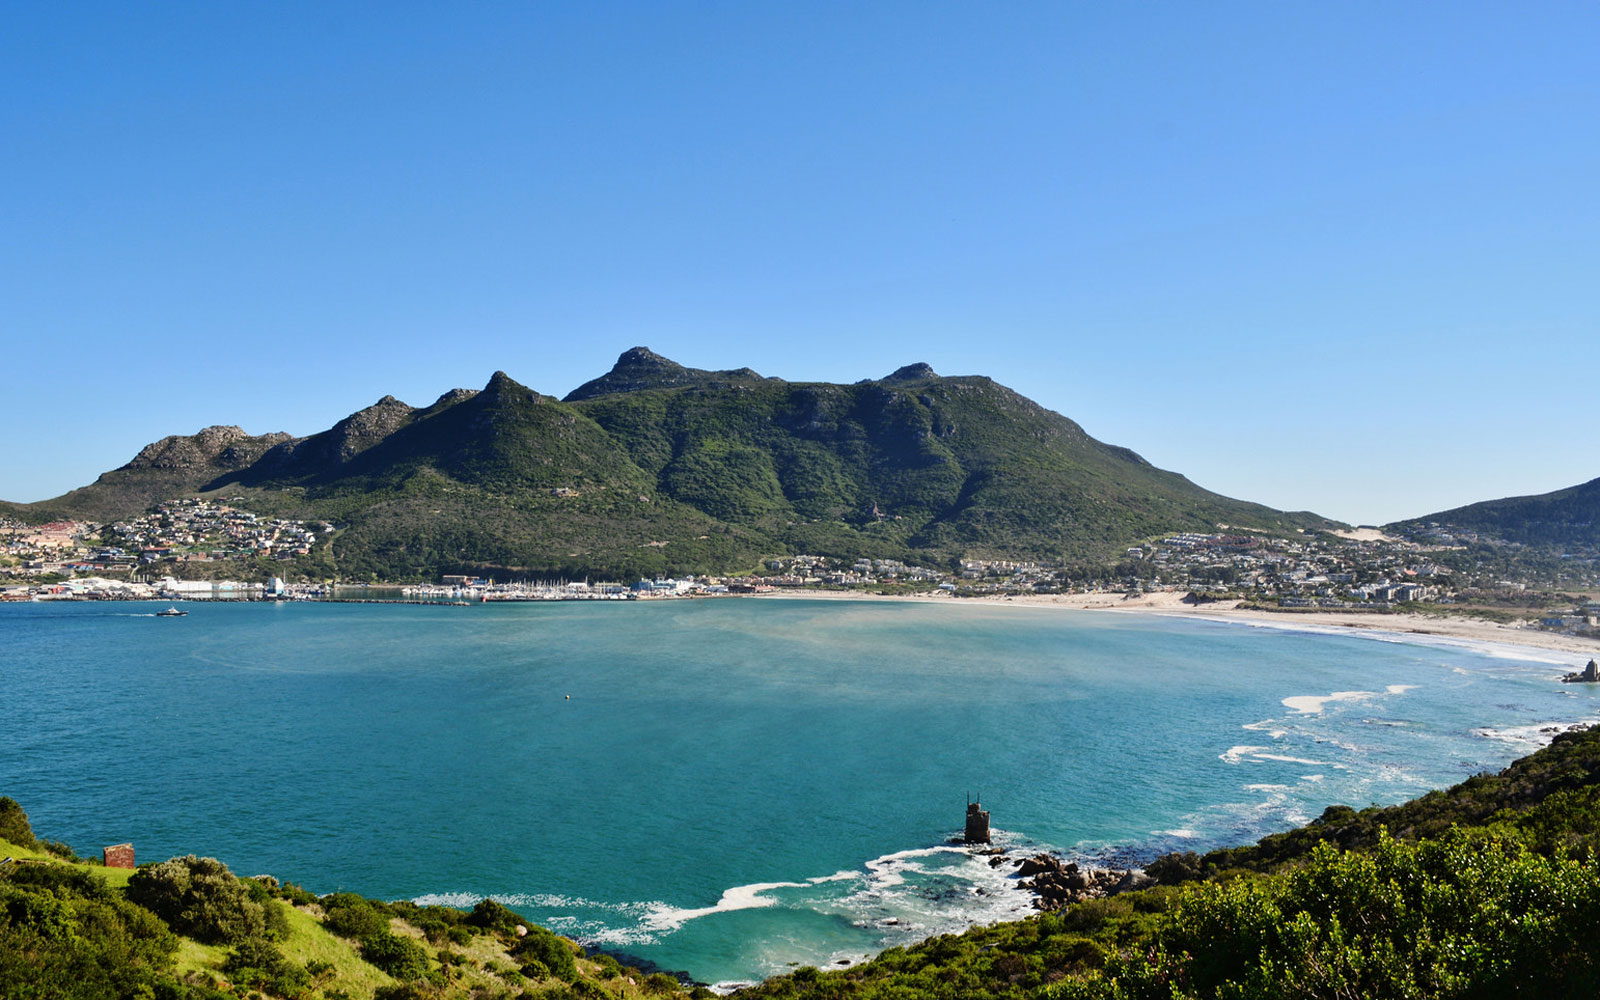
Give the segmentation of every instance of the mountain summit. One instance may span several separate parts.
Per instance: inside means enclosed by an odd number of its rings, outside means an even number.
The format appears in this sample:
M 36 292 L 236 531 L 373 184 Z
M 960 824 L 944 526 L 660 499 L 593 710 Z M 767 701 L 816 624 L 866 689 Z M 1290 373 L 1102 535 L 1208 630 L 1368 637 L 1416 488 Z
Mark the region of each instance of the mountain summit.
M 566 396 L 564 402 L 577 402 L 605 395 L 718 383 L 760 381 L 762 376 L 748 368 L 726 371 L 710 371 L 688 368 L 651 351 L 648 347 L 639 346 L 624 352 L 606 375 L 583 384 Z

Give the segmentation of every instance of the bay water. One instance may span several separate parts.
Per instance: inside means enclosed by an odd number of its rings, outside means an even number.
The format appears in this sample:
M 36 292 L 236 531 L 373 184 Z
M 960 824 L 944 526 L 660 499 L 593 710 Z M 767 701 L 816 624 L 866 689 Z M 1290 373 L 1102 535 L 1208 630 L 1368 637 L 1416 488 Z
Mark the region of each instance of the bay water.
M 189 604 L 187 618 L 155 619 L 149 603 L 0 604 L 0 792 L 21 801 L 37 831 L 87 853 L 132 840 L 142 862 L 191 852 L 219 857 L 240 874 L 270 873 L 312 889 L 461 906 L 492 896 L 561 933 L 713 983 L 750 981 L 795 967 L 856 962 L 886 947 L 1032 912 L 1011 871 L 955 845 L 968 795 L 980 796 L 1006 849 L 1140 860 L 1170 850 L 1237 844 L 1312 819 L 1330 804 L 1393 803 L 1503 765 L 1548 740 L 1554 727 L 1600 718 L 1600 692 L 1558 682 L 1582 658 L 1385 636 L 1330 635 L 1182 618 L 961 602 L 730 599 L 449 606 L 295 603 Z

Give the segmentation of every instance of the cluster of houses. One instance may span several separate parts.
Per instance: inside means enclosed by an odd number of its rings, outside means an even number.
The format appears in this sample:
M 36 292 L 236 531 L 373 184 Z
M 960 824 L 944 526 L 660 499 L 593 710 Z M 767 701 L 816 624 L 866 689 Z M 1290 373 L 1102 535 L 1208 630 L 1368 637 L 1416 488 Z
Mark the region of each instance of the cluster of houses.
M 201 499 L 184 499 L 161 504 L 135 519 L 102 525 L 81 521 L 64 521 L 31 527 L 15 521 L 0 521 L 0 537 L 4 544 L 8 576 L 24 577 L 89 575 L 128 580 L 151 576 L 162 564 L 262 558 L 289 560 L 310 554 L 315 544 L 333 530 L 331 524 L 261 516 L 230 506 Z
M 1287 537 L 1222 531 L 1175 533 L 1126 549 L 1118 566 L 1101 568 L 1023 560 L 966 559 L 948 570 L 882 558 L 839 558 L 808 554 L 769 558 L 756 574 L 728 577 L 698 576 L 619 583 L 498 584 L 465 576 L 447 577 L 439 585 L 411 589 L 422 599 L 606 599 L 762 592 L 782 588 L 915 586 L 963 595 L 1038 593 L 1189 591 L 1221 593 L 1290 608 L 1384 608 L 1410 602 L 1452 602 L 1459 587 L 1481 583 L 1436 563 L 1419 541 L 1369 533 L 1354 537 L 1319 532 Z M 225 503 L 193 498 L 162 503 L 135 519 L 102 525 L 72 520 L 33 526 L 0 519 L 0 576 L 70 581 L 72 577 L 155 582 L 180 563 L 249 559 L 292 560 L 309 554 L 334 530 L 331 524 L 261 516 Z M 1545 619 L 1543 627 L 1571 631 L 1594 630 L 1598 608 L 1591 606 Z M 1447 533 L 1436 532 L 1425 541 L 1434 550 Z M 1521 589 L 1521 582 L 1501 581 L 1505 590 Z M 1462 533 L 1448 533 L 1450 542 L 1466 541 Z
M 334 528 L 326 522 L 308 522 L 283 518 L 264 518 L 243 509 L 192 497 L 161 504 L 132 521 L 112 523 L 101 529 L 100 536 L 137 551 L 140 562 L 158 562 L 162 560 L 199 561 L 261 557 L 289 560 L 310 554 L 319 537 L 325 538 Z

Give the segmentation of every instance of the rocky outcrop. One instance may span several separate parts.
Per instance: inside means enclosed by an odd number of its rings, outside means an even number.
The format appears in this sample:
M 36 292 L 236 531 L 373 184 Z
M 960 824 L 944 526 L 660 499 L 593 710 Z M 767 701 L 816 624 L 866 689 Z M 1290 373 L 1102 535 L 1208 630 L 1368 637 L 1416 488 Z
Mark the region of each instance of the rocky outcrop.
M 188 436 L 178 435 L 166 437 L 143 448 L 134 459 L 118 470 L 156 470 L 184 472 L 208 468 L 227 469 L 242 468 L 254 461 L 272 447 L 293 440 L 289 434 L 280 432 L 254 437 L 236 426 L 215 425 Z
M 1021 879 L 1018 888 L 1035 893 L 1034 905 L 1037 909 L 1049 911 L 1086 900 L 1149 887 L 1156 881 L 1137 869 L 1097 869 L 1081 867 L 1076 862 L 1064 862 L 1049 854 L 1037 854 L 1013 862 Z
M 1595 659 L 1591 659 L 1583 671 L 1568 673 L 1561 679 L 1565 683 L 1600 683 L 1600 666 Z

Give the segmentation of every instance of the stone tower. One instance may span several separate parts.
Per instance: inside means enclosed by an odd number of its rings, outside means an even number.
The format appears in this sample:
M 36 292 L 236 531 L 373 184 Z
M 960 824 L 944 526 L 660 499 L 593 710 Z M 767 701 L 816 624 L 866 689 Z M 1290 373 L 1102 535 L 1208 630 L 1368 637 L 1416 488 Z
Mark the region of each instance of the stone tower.
M 969 802 L 967 808 L 964 841 L 969 844 L 980 843 L 987 843 L 991 842 L 990 823 L 990 813 L 981 808 L 981 802 Z

